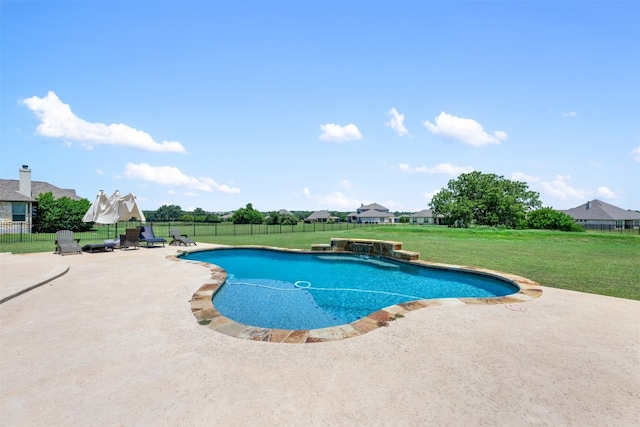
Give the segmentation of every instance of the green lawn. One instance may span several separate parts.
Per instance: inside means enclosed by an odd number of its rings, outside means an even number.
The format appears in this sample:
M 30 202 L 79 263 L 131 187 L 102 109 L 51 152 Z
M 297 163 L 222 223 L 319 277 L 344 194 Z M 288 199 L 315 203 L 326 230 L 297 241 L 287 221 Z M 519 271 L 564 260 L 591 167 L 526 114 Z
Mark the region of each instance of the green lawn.
M 422 260 L 444 263 L 473 266 L 508 272 L 531 279 L 545 286 L 612 296 L 629 299 L 640 300 L 640 234 L 600 233 L 571 233 L 525 230 L 521 231 L 474 228 L 470 229 L 451 229 L 440 227 L 393 226 L 389 227 L 376 227 L 348 230 L 259 235 L 225 236 L 196 236 L 196 241 L 234 245 L 243 245 L 247 244 L 306 249 L 316 243 L 329 243 L 332 237 L 353 237 L 397 241 L 403 242 L 403 249 L 419 252 Z M 0 251 L 17 253 L 47 251 L 54 250 L 51 242 L 40 243 L 0 244 Z

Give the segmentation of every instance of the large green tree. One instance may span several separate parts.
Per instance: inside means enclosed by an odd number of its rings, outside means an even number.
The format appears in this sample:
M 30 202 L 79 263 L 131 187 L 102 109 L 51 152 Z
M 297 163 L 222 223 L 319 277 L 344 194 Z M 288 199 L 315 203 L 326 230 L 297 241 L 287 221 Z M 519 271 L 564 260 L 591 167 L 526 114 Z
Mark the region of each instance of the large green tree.
M 467 227 L 472 225 L 503 226 L 510 228 L 516 228 L 523 225 L 528 212 L 541 206 L 538 192 L 530 191 L 526 182 L 513 181 L 494 174 L 487 174 L 476 171 L 470 173 L 462 174 L 456 179 L 450 180 L 447 186 L 435 195 L 430 202 L 430 207 L 436 215 L 443 215 L 448 226 Z
M 163 205 L 158 208 L 152 218 L 155 221 L 175 221 L 179 219 L 183 214 L 182 208 L 177 205 Z
M 245 208 L 241 208 L 234 212 L 231 219 L 234 224 L 262 224 L 264 221 L 264 215 L 260 212 L 254 209 L 251 203 L 248 203 Z
M 39 232 L 55 232 L 59 230 L 69 230 L 78 232 L 90 230 L 93 224 L 82 222 L 82 218 L 89 209 L 90 203 L 87 199 L 73 200 L 68 197 L 54 198 L 52 192 L 41 193 L 36 199 L 37 203 L 37 212 L 34 218 L 34 231 Z

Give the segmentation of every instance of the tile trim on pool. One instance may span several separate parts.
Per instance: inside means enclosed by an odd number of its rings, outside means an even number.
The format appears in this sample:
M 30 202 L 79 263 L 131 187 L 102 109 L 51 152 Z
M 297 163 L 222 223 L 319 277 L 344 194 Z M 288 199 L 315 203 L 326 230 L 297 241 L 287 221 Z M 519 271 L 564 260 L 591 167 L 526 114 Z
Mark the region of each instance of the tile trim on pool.
M 542 289 L 538 283 L 520 276 L 493 270 L 415 260 L 402 262 L 418 264 L 441 269 L 470 272 L 475 274 L 488 275 L 503 279 L 517 286 L 520 290 L 516 293 L 504 297 L 484 298 L 448 298 L 411 301 L 387 307 L 351 323 L 332 327 L 308 330 L 287 330 L 256 327 L 238 323 L 220 314 L 212 304 L 212 297 L 226 280 L 227 274 L 221 267 L 205 262 L 181 259 L 179 254 L 198 252 L 212 249 L 191 248 L 179 251 L 178 255 L 171 255 L 166 258 L 176 261 L 188 262 L 200 265 L 210 269 L 212 278 L 194 293 L 190 301 L 192 313 L 200 324 L 221 333 L 242 339 L 282 343 L 310 343 L 340 340 L 359 336 L 388 325 L 392 321 L 402 317 L 408 312 L 428 307 L 441 306 L 472 305 L 516 304 L 539 298 L 542 294 Z M 241 246 L 255 248 L 318 254 L 307 250 L 287 249 L 263 246 Z

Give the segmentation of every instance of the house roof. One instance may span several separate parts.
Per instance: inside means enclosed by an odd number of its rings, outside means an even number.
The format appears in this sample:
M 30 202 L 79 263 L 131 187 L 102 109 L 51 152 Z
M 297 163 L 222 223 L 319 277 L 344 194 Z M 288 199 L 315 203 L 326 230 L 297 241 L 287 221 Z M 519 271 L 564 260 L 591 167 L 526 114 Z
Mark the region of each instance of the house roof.
M 327 210 L 319 210 L 321 211 L 316 211 L 314 212 L 306 218 L 306 220 L 323 219 L 327 219 L 333 217 L 329 211 Z
M 35 200 L 40 194 L 44 193 L 51 192 L 54 198 L 68 197 L 74 200 L 79 200 L 82 198 L 77 195 L 74 189 L 62 189 L 46 182 L 40 181 L 31 181 L 32 198 L 19 193 L 19 180 L 12 180 L 0 179 L 0 201 L 17 202 L 35 202 Z
M 369 210 L 386 211 L 388 213 L 389 209 L 383 206 L 376 203 L 372 203 L 368 205 L 361 205 L 361 207 L 357 209 L 359 212 L 363 212 Z
M 640 212 L 626 210 L 596 199 L 583 204 L 577 207 L 562 211 L 577 220 L 631 220 L 640 219 Z
M 417 212 L 410 215 L 411 218 L 430 218 L 434 217 L 432 210 L 428 209 L 427 209 Z
M 394 214 L 393 214 L 389 212 L 384 212 L 372 209 L 370 209 L 365 211 L 358 214 L 357 217 L 362 218 L 373 218 L 390 217 L 394 217 Z

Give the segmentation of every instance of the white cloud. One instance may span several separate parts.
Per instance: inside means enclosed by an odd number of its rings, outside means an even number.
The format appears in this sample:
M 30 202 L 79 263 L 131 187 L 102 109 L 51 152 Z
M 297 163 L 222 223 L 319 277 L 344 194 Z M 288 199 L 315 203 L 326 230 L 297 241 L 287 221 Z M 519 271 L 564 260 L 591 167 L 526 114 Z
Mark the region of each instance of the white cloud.
M 360 201 L 347 196 L 341 192 L 337 191 L 323 196 L 316 196 L 315 198 L 317 202 L 321 205 L 326 206 L 330 209 L 343 210 L 349 210 L 355 207 L 360 205 Z
M 618 195 L 607 187 L 605 186 L 599 186 L 595 193 L 597 197 L 599 197 L 609 199 L 613 199 L 618 198 Z
M 188 176 L 182 173 L 178 168 L 169 166 L 152 166 L 146 163 L 135 164 L 129 162 L 125 167 L 124 176 L 133 179 L 137 179 L 162 185 L 183 187 L 192 190 L 198 190 L 208 192 L 216 191 L 220 192 L 233 194 L 240 193 L 239 189 L 219 184 L 213 179 L 206 177 L 197 178 Z
M 385 125 L 392 128 L 400 136 L 408 135 L 409 133 L 407 129 L 403 123 L 405 118 L 403 114 L 399 114 L 395 108 L 392 108 L 387 114 L 391 116 L 390 121 L 385 123 Z
M 99 168 L 95 170 L 96 175 L 105 175 L 105 172 L 101 169 Z
M 640 146 L 638 147 L 636 147 L 631 153 L 633 161 L 637 163 L 640 163 Z
M 149 134 L 122 124 L 112 124 L 94 123 L 88 122 L 76 116 L 71 110 L 70 105 L 62 103 L 54 92 L 50 91 L 45 97 L 39 98 L 35 96 L 21 102 L 36 114 L 41 122 L 36 129 L 37 133 L 46 137 L 64 139 L 67 144 L 69 140 L 78 142 L 87 149 L 92 149 L 99 145 L 113 145 L 130 147 L 153 152 L 171 152 L 184 153 L 185 149 L 179 141 L 164 141 L 158 144 Z
M 539 181 L 539 178 L 525 174 L 525 173 L 518 172 L 514 172 L 511 176 L 511 179 L 515 181 L 526 182 L 535 182 Z
M 360 206 L 361 201 L 348 197 L 343 192 L 335 191 L 327 195 L 316 195 L 312 194 L 308 187 L 304 187 L 303 192 L 304 197 L 307 199 L 316 201 L 318 204 L 326 207 L 322 209 L 348 210 L 352 209 L 356 206 Z
M 427 200 L 427 203 L 430 203 L 432 199 L 440 190 L 434 190 L 431 192 L 426 192 L 421 195 Z
M 354 124 L 349 124 L 345 126 L 342 126 L 335 124 L 328 123 L 320 126 L 320 127 L 323 132 L 320 136 L 319 139 L 327 141 L 342 142 L 354 140 L 358 140 L 362 139 L 362 135 L 358 129 Z
M 423 166 L 413 167 L 405 163 L 403 163 L 398 165 L 398 169 L 403 172 L 408 173 L 415 173 L 438 174 L 448 175 L 455 176 L 459 175 L 463 173 L 469 173 L 475 170 L 470 166 L 465 167 L 459 166 L 455 166 L 450 163 L 442 163 L 432 167 Z
M 507 134 L 502 131 L 496 131 L 489 135 L 478 122 L 472 119 L 461 118 L 441 112 L 439 116 L 435 118 L 435 124 L 425 120 L 424 125 L 430 132 L 454 139 L 470 145 L 478 147 L 493 144 L 498 144 L 507 139 Z
M 571 200 L 586 200 L 587 196 L 587 192 L 572 187 L 566 182 L 572 177 L 568 176 L 564 176 L 558 175 L 555 180 L 548 182 L 542 182 L 541 186 L 543 190 L 554 198 L 562 201 Z
M 585 190 L 574 187 L 568 183 L 573 178 L 569 175 L 557 175 L 553 181 L 546 181 L 538 177 L 532 176 L 520 172 L 516 172 L 511 175 L 511 179 L 519 181 L 523 181 L 533 185 L 532 190 L 537 191 L 541 194 L 541 200 L 546 204 L 555 201 L 567 203 L 581 202 L 593 198 L 614 199 L 619 197 L 619 195 L 605 186 L 601 186 L 595 190 Z
M 339 187 L 340 188 L 345 189 L 349 189 L 351 188 L 351 184 L 349 180 L 343 179 L 345 180 L 340 181 L 338 185 Z
M 568 118 L 573 118 L 577 116 L 577 113 L 575 111 L 572 111 L 568 112 L 562 112 L 562 116 Z

